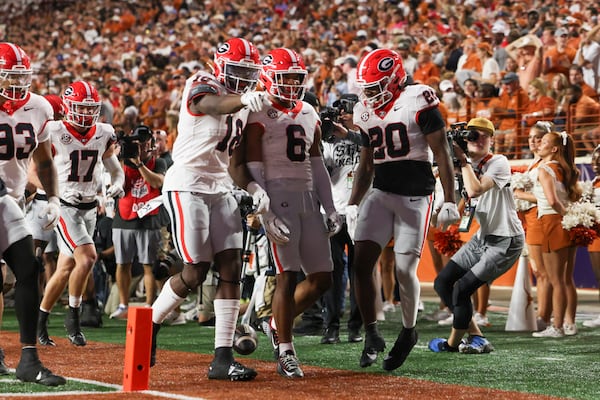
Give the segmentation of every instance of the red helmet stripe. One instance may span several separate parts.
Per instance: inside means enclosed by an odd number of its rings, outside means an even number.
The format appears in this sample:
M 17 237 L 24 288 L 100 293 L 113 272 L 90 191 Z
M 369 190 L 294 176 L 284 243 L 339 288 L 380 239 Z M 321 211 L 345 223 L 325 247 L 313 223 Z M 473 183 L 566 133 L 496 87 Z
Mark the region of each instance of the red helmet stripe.
M 246 39 L 241 38 L 241 41 L 244 47 L 244 52 L 245 56 L 244 59 L 251 59 L 252 57 L 251 45 L 250 44 Z
M 21 53 L 17 47 L 12 43 L 7 43 L 11 48 L 13 51 L 15 55 L 16 59 L 18 65 L 23 65 L 23 58 L 21 57 Z
M 373 51 L 364 56 L 365 57 L 361 60 L 360 64 L 357 69 L 357 78 L 360 82 L 360 80 L 364 80 L 363 73 L 369 63 L 369 59 L 373 57 L 373 56 L 378 53 L 375 51 Z
M 85 99 L 92 98 L 92 90 L 91 86 L 88 82 L 84 81 L 82 81 L 86 94 L 85 95 Z
M 294 67 L 299 66 L 299 61 L 300 61 L 295 52 L 287 48 L 285 48 L 290 57 L 290 59 Z

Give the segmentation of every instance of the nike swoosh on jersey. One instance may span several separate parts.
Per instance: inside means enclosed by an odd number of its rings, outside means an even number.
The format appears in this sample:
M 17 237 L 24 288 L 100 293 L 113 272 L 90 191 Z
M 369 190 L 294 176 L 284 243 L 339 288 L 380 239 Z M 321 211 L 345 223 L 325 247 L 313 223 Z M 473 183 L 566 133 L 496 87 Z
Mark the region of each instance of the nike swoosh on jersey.
M 25 107 L 24 106 L 23 111 L 28 111 L 33 109 L 36 107 Z

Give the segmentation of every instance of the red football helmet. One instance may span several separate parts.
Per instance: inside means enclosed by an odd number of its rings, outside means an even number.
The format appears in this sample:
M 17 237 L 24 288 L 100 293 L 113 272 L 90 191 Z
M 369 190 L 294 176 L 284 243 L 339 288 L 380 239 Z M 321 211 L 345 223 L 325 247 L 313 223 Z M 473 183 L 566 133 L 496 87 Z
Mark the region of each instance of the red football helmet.
M 0 45 L 0 95 L 9 100 L 23 100 L 27 96 L 32 78 L 32 73 L 30 59 L 23 49 L 15 44 L 3 41 Z
M 239 38 L 232 38 L 219 46 L 214 56 L 214 76 L 231 92 L 239 94 L 253 90 L 256 85 L 260 71 L 260 59 L 258 50 L 252 43 L 247 40 Z
M 51 105 L 53 109 L 54 115 L 54 120 L 61 120 L 66 116 L 67 110 L 65 106 L 61 97 L 57 95 L 53 94 L 46 94 L 44 96 Z
M 101 104 L 97 90 L 89 83 L 85 81 L 75 81 L 64 92 L 62 98 L 67 109 L 66 120 L 71 124 L 78 127 L 89 128 L 95 125 L 100 115 Z
M 302 99 L 306 89 L 307 71 L 304 63 L 299 54 L 292 50 L 285 48 L 278 48 L 270 51 L 267 56 L 263 59 L 263 64 L 260 79 L 268 93 L 273 96 L 285 101 L 292 101 Z
M 393 98 L 401 89 L 406 80 L 406 74 L 399 54 L 389 49 L 377 49 L 368 53 L 362 57 L 358 64 L 357 71 L 357 83 L 361 89 L 361 99 L 370 108 L 374 110 L 379 109 Z

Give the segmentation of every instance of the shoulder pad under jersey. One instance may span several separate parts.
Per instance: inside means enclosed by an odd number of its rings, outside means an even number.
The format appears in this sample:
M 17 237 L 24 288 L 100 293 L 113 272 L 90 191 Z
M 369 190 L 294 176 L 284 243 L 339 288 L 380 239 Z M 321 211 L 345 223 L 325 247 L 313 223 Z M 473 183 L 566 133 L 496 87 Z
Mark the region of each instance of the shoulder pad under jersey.
M 207 94 L 218 95 L 218 90 L 214 86 L 207 84 L 201 83 L 199 84 L 193 85 L 190 89 L 188 97 L 188 103 L 195 102 L 199 101 L 201 97 Z

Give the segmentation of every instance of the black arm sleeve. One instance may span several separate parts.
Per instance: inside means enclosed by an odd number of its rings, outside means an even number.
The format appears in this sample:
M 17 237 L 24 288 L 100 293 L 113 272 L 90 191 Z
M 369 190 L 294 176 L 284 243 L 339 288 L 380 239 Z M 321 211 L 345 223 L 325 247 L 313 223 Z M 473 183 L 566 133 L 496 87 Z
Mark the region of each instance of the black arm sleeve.
M 417 121 L 422 131 L 425 135 L 445 128 L 445 122 L 438 108 L 437 107 L 419 112 Z

